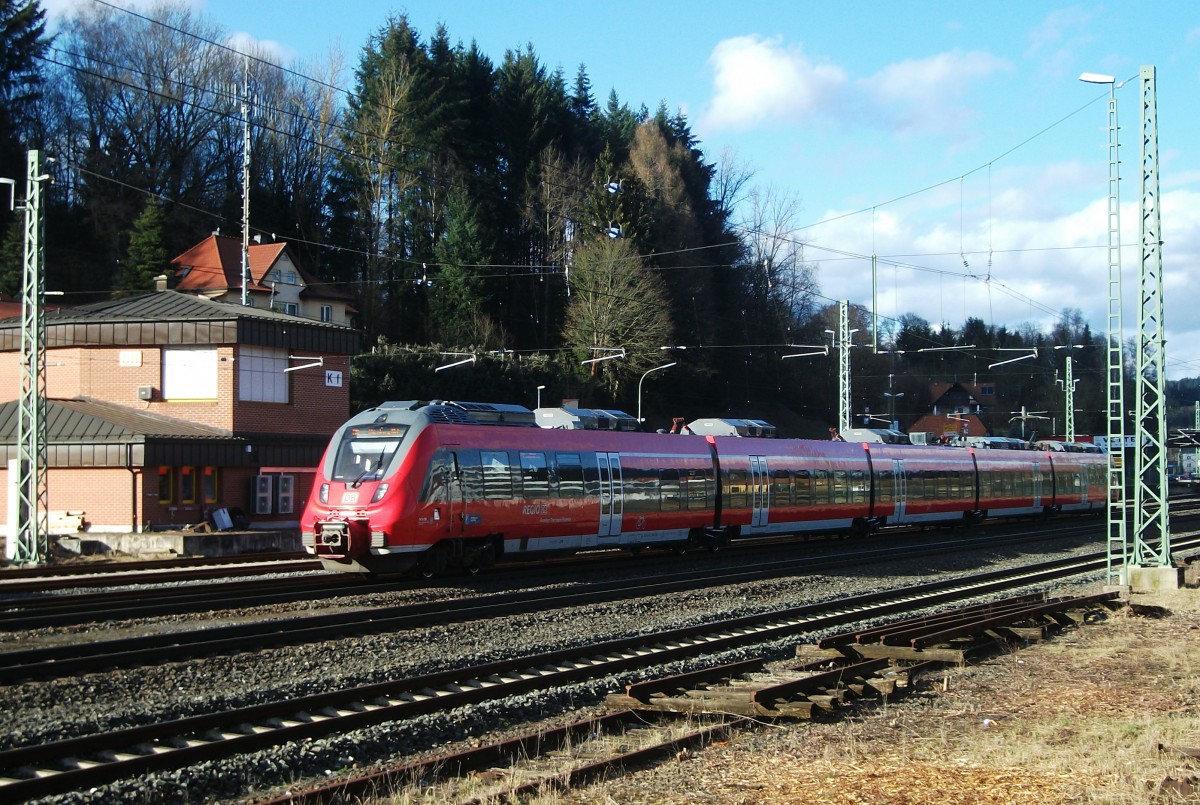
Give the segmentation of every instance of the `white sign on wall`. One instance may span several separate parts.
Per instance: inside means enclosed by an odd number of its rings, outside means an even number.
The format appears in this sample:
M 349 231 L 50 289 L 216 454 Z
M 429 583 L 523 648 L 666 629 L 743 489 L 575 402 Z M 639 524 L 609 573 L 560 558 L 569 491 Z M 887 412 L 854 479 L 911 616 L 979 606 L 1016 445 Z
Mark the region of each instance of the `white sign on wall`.
M 325 385 L 328 387 L 342 387 L 343 383 L 343 374 L 341 371 L 333 370 L 325 370 Z

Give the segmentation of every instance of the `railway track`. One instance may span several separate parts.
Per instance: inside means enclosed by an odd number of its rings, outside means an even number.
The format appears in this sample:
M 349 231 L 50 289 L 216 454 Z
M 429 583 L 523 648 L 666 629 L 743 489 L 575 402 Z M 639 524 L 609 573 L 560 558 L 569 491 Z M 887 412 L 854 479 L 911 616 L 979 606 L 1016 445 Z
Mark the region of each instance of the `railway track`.
M 36 588 L 33 581 L 5 584 L 0 573 L 0 631 L 17 631 L 133 619 L 250 608 L 355 595 L 390 593 L 423 587 L 427 582 L 410 577 L 375 579 L 350 574 L 300 573 L 313 570 L 306 562 L 296 562 L 281 567 L 268 565 L 259 573 L 292 573 L 253 580 L 194 584 L 173 584 L 177 581 L 214 576 L 182 577 L 165 574 L 158 579 L 134 576 L 119 583 L 129 585 L 115 590 L 44 594 L 48 588 Z M 573 570 L 618 566 L 632 561 L 626 552 L 615 551 L 536 562 L 539 572 L 549 568 Z M 487 575 L 488 580 L 528 575 L 530 564 L 514 563 L 500 566 Z M 788 543 L 777 538 L 741 540 L 728 550 L 740 551 L 765 546 L 784 546 Z M 871 545 L 919 536 L 923 532 L 911 531 L 901 536 L 894 534 L 854 543 L 869 550 Z M 999 546 L 1012 537 L 998 524 L 987 532 Z M 1079 520 L 1040 529 L 1036 533 L 1079 529 Z M 238 568 L 238 572 L 252 573 L 251 568 Z M 208 568 L 207 573 L 220 573 L 218 569 Z
M 1027 533 L 1002 539 L 986 534 L 969 539 L 944 539 L 917 545 L 907 542 L 867 552 L 859 548 L 827 556 L 803 557 L 719 571 L 709 567 L 657 576 L 651 580 L 586 582 L 570 589 L 555 588 L 532 591 L 513 591 L 451 600 L 371 608 L 298 618 L 278 618 L 260 622 L 6 652 L 0 653 L 0 684 L 28 679 L 59 677 L 116 667 L 124 668 L 187 659 L 195 656 L 258 650 L 265 647 L 344 639 L 357 635 L 386 633 L 486 618 L 580 606 L 598 602 L 629 599 L 836 570 L 865 563 L 945 555 L 948 551 L 1019 545 L 1032 539 Z M 1096 526 L 1075 524 L 1065 532 L 1056 530 L 1055 538 L 1090 533 Z M 1041 541 L 1047 536 L 1040 532 L 1036 538 Z
M 669 664 L 716 657 L 736 650 L 880 619 L 1102 571 L 1107 564 L 1104 554 L 1094 554 L 891 590 L 884 590 L 844 599 L 555 651 L 259 705 L 0 751 L 0 791 L 11 801 L 83 789 L 156 770 L 173 769 L 284 743 L 331 735 L 532 692 L 552 690 L 589 680 L 650 673 Z M 1194 538 L 1180 549 L 1193 549 L 1200 540 Z
M 286 572 L 320 571 L 321 563 L 304 554 L 251 554 L 225 557 L 185 558 L 120 562 L 115 561 L 44 566 L 24 568 L 7 568 L 0 572 L 0 595 L 22 592 L 45 592 L 55 590 L 72 590 L 81 588 L 224 578 Z

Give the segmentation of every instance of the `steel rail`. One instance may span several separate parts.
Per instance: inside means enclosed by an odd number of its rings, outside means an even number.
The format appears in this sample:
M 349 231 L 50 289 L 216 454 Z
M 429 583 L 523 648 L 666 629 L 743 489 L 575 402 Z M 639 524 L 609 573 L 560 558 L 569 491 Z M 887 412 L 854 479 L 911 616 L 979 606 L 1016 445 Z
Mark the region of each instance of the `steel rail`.
M 1054 560 L 1012 570 L 994 571 L 957 579 L 930 582 L 895 590 L 877 591 L 834 602 L 819 603 L 508 660 L 254 706 L 1 751 L 0 768 L 8 775 L 0 780 L 0 793 L 16 798 L 30 798 L 87 788 L 148 771 L 175 768 L 292 741 L 344 732 L 538 690 L 552 689 L 591 679 L 656 668 L 669 663 L 767 643 L 867 619 L 974 598 L 1004 590 L 1100 572 L 1107 566 L 1104 551 L 1086 557 Z
M 918 548 L 908 543 L 866 552 L 859 550 L 827 557 L 803 557 L 714 574 L 713 569 L 677 573 L 631 584 L 628 580 L 588 583 L 572 590 L 515 591 L 439 602 L 378 607 L 300 618 L 279 618 L 261 622 L 0 653 L 0 684 L 35 678 L 58 677 L 113 667 L 131 667 L 185 659 L 200 654 L 209 655 L 381 633 L 486 618 L 683 591 L 838 569 L 868 562 L 944 555 L 947 548 L 964 549 L 1022 543 L 1029 538 L 983 536 L 970 540 L 937 541 Z

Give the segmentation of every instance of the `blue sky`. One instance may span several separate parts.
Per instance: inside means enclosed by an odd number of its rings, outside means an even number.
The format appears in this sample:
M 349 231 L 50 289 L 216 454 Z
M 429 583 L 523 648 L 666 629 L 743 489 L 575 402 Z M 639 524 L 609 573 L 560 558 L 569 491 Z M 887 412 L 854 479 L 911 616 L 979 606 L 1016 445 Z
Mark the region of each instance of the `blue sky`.
M 190 3 L 238 41 L 253 41 L 274 51 L 285 61 L 319 59 L 338 48 L 350 74 L 365 42 L 392 15 L 405 13 L 424 39 L 443 23 L 453 40 L 474 41 L 495 61 L 528 43 L 551 69 L 561 66 L 570 79 L 583 62 L 600 102 L 614 89 L 630 107 L 665 105 L 685 112 L 707 156 L 715 163 L 725 152 L 754 170 L 753 185 L 792 205 L 791 224 L 806 242 L 805 258 L 816 265 L 822 296 L 871 305 L 870 253 L 879 255 L 879 313 L 890 317 L 909 312 L 957 327 L 970 315 L 998 325 L 1049 327 L 1063 307 L 1079 308 L 1097 333 L 1105 329 L 1107 305 L 1107 88 L 1079 82 L 1080 72 L 1097 72 L 1133 80 L 1117 91 L 1121 125 L 1121 208 L 1126 339 L 1137 334 L 1141 249 L 1141 66 L 1156 67 L 1163 274 L 1169 377 L 1200 376 L 1200 280 L 1189 281 L 1200 252 L 1200 5 L 1190 2 L 977 3 L 681 2 L 484 2 L 477 0 L 342 3 L 194 0 Z M 47 0 L 52 15 L 89 0 Z

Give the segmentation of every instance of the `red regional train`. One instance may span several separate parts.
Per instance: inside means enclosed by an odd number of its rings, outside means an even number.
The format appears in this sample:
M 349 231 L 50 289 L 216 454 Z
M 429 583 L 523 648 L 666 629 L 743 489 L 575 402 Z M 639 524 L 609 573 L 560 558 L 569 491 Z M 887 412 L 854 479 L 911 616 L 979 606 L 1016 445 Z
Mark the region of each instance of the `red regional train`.
M 1041 450 L 1000 450 L 845 441 L 824 441 L 717 435 L 683 435 L 580 428 L 576 423 L 538 427 L 529 408 L 489 404 L 409 401 L 384 403 L 350 418 L 332 437 L 301 520 L 303 545 L 330 570 L 366 573 L 417 570 L 431 576 L 453 567 L 475 572 L 500 560 L 585 550 L 716 547 L 738 537 L 823 532 L 869 532 L 886 524 L 969 524 L 988 516 L 1032 516 L 1060 512 L 1100 511 L 1105 505 L 1107 460 L 1103 454 Z

